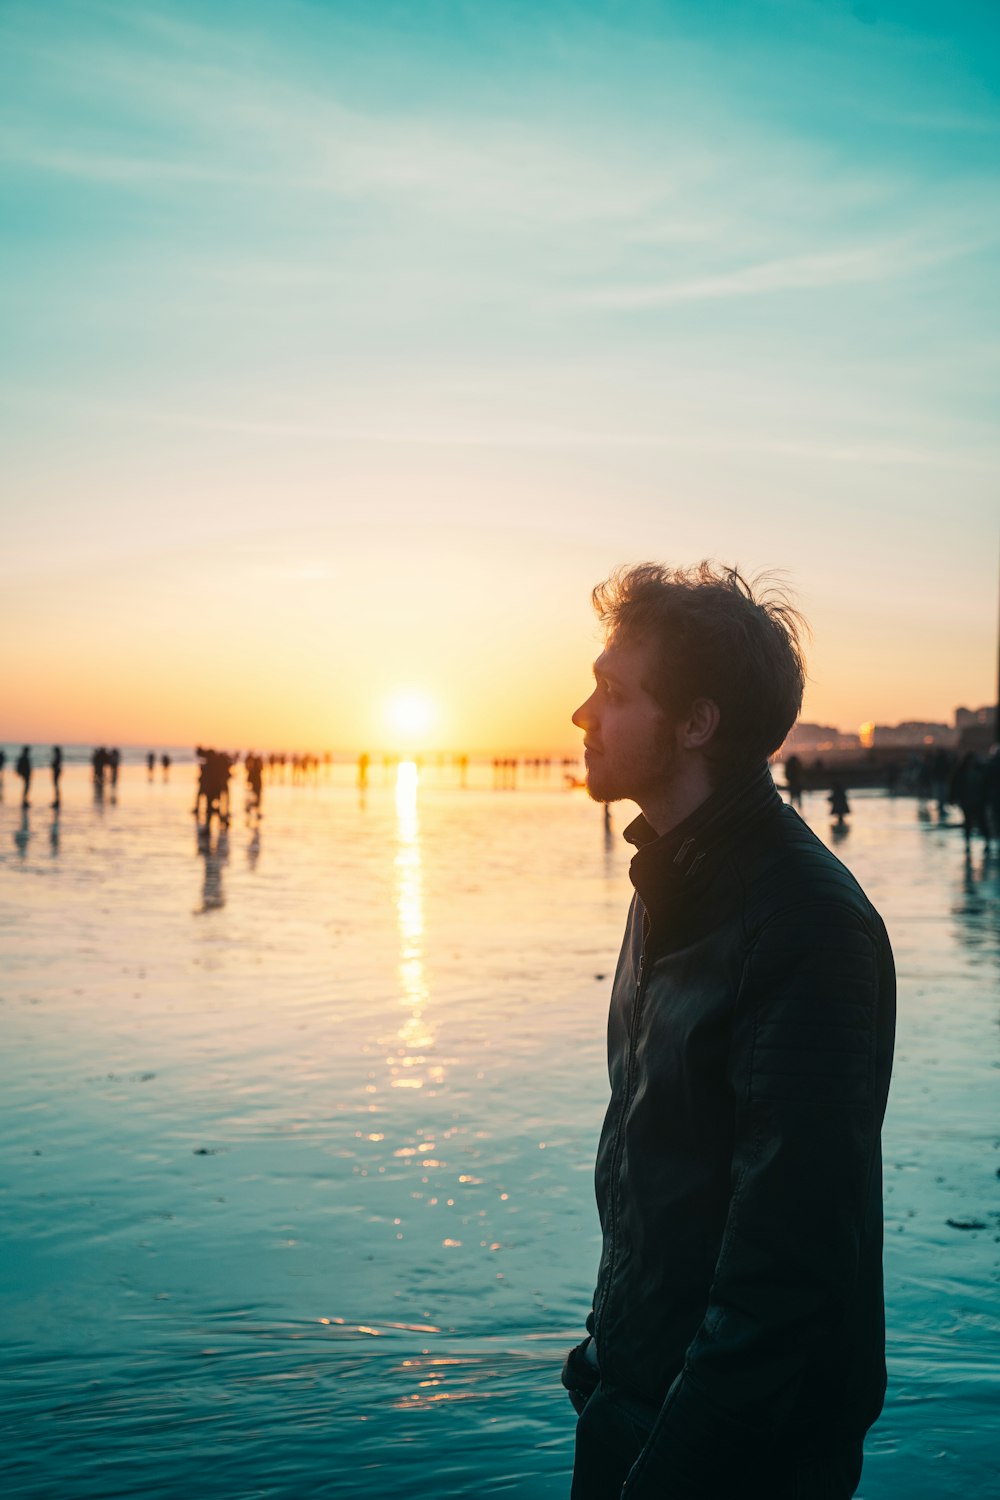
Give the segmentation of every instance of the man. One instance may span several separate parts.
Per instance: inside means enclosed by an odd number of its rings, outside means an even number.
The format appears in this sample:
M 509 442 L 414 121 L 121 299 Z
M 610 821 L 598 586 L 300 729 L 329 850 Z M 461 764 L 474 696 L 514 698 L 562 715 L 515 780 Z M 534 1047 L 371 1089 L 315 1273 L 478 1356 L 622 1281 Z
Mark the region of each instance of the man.
M 53 783 L 54 799 L 51 805 L 54 810 L 59 810 L 61 806 L 61 793 L 60 788 L 63 760 L 63 755 L 60 747 L 55 745 L 52 749 L 50 764 Z
M 704 565 L 687 571 L 647 564 L 618 572 L 593 592 L 607 643 L 594 668 L 595 691 L 572 717 L 584 733 L 589 794 L 597 801 L 634 800 L 642 811 L 624 835 L 637 849 L 629 870 L 635 891 L 613 987 L 609 1023 L 610 1102 L 598 1150 L 595 1182 L 604 1241 L 587 1339 L 570 1353 L 562 1374 L 578 1416 L 573 1500 L 731 1500 L 847 1500 L 859 1483 L 863 1435 L 881 1410 L 885 1386 L 880 1131 L 888 1089 L 894 1026 L 894 976 L 886 929 L 854 879 L 776 793 L 766 764 L 796 719 L 804 686 L 798 616 L 780 599 L 758 599 L 737 572 Z
M 16 773 L 22 781 L 22 807 L 30 807 L 29 794 L 33 767 L 32 766 L 30 746 L 25 745 L 16 763 Z

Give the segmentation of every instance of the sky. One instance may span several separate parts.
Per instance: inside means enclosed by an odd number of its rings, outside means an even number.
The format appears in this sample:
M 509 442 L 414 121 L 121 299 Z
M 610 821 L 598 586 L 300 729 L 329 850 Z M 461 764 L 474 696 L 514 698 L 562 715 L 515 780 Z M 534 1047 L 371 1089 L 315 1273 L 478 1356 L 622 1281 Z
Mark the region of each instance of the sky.
M 846 728 L 910 718 L 950 721 L 955 706 L 995 702 L 1000 516 L 1000 190 L 1000 10 L 994 4 L 741 0 L 617 3 L 286 0 L 1 3 L 0 21 L 0 739 L 391 749 L 393 703 L 406 692 L 430 705 L 429 743 L 470 751 L 572 750 L 579 737 L 569 724 L 599 648 L 589 589 L 618 564 L 649 559 L 687 565 L 705 557 L 780 574 L 813 626 L 804 718 Z

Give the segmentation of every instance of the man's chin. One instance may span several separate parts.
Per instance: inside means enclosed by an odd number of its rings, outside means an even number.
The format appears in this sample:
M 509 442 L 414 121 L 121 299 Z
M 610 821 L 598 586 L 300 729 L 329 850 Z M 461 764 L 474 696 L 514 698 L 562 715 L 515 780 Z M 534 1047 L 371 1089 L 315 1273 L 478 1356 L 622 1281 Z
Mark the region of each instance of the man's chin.
M 600 775 L 594 777 L 593 773 L 588 772 L 586 783 L 586 788 L 588 795 L 593 801 L 603 804 L 613 802 L 621 799 L 621 794 L 601 783 Z

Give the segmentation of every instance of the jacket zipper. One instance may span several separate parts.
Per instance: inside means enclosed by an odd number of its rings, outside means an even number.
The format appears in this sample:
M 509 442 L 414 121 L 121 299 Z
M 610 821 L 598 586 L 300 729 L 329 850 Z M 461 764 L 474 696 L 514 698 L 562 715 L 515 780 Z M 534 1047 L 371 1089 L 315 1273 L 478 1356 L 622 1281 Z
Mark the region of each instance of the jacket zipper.
M 601 1334 L 604 1312 L 614 1273 L 617 1250 L 617 1240 L 620 1160 L 623 1152 L 625 1123 L 631 1103 L 637 1039 L 641 1013 L 646 963 L 647 933 L 639 960 L 632 1020 L 630 1024 L 624 1100 L 617 1124 L 610 1169 L 611 1189 L 611 1250 L 599 1308 L 595 1310 L 595 1340 L 599 1359 L 603 1361 Z

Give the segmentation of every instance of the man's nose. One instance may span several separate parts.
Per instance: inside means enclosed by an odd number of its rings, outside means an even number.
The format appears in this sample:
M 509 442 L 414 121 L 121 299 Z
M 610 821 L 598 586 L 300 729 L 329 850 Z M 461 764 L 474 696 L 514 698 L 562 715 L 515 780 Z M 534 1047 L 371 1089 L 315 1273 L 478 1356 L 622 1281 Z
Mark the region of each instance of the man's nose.
M 586 700 L 574 711 L 571 721 L 575 726 L 582 729 L 586 729 L 590 720 L 590 715 L 589 711 L 592 703 L 593 695 Z

